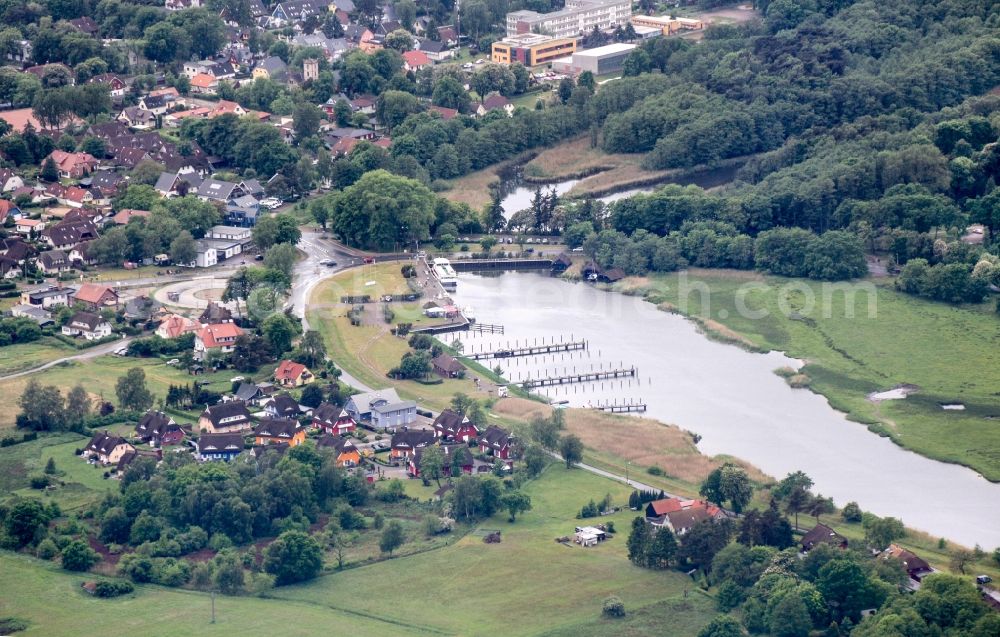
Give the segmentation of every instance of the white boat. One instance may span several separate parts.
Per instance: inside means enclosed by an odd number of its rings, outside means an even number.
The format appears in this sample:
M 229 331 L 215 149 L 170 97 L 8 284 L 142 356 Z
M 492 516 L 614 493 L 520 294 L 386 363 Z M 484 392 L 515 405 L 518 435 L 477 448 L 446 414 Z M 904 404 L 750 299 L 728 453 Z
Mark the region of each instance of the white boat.
M 457 275 L 450 263 L 448 259 L 442 258 L 435 258 L 433 264 L 432 270 L 442 287 L 449 290 L 453 290 L 457 288 Z

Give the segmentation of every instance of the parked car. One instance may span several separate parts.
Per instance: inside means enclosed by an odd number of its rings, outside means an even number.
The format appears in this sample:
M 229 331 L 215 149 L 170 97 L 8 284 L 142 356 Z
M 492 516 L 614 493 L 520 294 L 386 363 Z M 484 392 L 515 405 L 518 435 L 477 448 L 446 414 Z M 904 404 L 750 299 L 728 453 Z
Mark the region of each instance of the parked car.
M 170 366 L 174 366 L 179 364 L 179 359 L 175 358 L 173 359 L 166 361 L 166 365 Z

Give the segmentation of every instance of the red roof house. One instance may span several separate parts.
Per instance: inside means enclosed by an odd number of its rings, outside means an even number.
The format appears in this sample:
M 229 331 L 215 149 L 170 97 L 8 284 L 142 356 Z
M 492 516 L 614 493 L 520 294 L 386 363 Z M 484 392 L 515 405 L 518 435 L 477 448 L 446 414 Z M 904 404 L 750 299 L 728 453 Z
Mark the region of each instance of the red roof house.
M 404 61 L 404 68 L 408 71 L 414 71 L 432 65 L 432 62 L 425 52 L 413 50 L 411 51 L 407 51 L 402 54 Z
M 53 151 L 43 162 L 51 159 L 55 164 L 61 178 L 67 178 L 78 179 L 83 177 L 93 171 L 98 166 L 98 160 L 90 154 L 81 152 L 66 152 L 58 149 Z
M 283 360 L 276 369 L 274 376 L 275 382 L 284 387 L 298 387 L 312 382 L 314 377 L 305 365 L 289 360 Z

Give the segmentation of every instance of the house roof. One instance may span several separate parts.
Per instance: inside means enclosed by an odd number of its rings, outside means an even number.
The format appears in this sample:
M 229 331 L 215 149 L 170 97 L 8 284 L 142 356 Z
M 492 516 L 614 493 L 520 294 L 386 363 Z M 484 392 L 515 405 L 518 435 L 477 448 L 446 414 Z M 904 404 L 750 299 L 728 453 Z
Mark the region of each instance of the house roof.
M 118 446 L 122 444 L 129 444 L 124 438 L 117 436 L 113 436 L 108 431 L 96 433 L 87 445 L 86 450 L 96 452 L 105 455 L 109 454 Z
M 388 402 L 377 404 L 371 407 L 372 413 L 384 414 L 416 408 L 416 402 L 411 400 Z
M 148 296 L 142 295 L 131 299 L 125 304 L 124 313 L 127 318 L 148 319 L 161 310 L 163 306 L 160 302 Z
M 439 106 L 435 106 L 433 105 L 429 107 L 430 111 L 436 112 L 440 114 L 443 120 L 448 121 L 456 117 L 459 113 L 457 109 L 455 109 Z
M 94 304 L 101 303 L 106 294 L 111 293 L 117 300 L 117 294 L 113 289 L 108 286 L 90 283 L 84 283 L 78 290 L 74 296 L 76 300 Z
M 439 368 L 449 373 L 456 373 L 464 369 L 464 366 L 455 358 L 445 353 L 441 353 L 431 361 L 435 368 Z
M 472 426 L 468 418 L 461 414 L 450 409 L 446 409 L 440 413 L 433 423 L 434 427 L 443 431 L 447 434 L 455 434 L 465 425 Z
M 391 447 L 394 449 L 412 449 L 434 443 L 435 437 L 433 430 L 427 430 L 413 429 L 411 430 L 399 431 L 393 434 L 391 440 Z
M 204 180 L 196 191 L 199 196 L 222 201 L 228 200 L 238 185 L 234 183 L 209 178 Z
M 387 388 L 370 392 L 355 394 L 350 399 L 356 407 L 357 412 L 363 414 L 371 411 L 371 403 L 380 400 L 386 400 L 391 403 L 395 402 L 399 402 L 400 399 L 394 388 Z
M 215 76 L 204 73 L 197 73 L 190 81 L 190 85 L 194 87 L 206 89 L 217 85 L 218 81 Z
M 153 436 L 160 435 L 165 431 L 167 426 L 174 423 L 174 419 L 161 411 L 149 409 L 141 418 L 135 429 L 136 433 L 141 436 Z
M 79 165 L 83 165 L 86 168 L 96 165 L 97 159 L 88 153 L 80 152 L 68 152 L 56 149 L 46 159 L 51 158 L 59 170 L 67 172 L 71 171 Z
M 419 50 L 425 52 L 440 53 L 446 50 L 447 46 L 445 42 L 431 40 L 426 38 L 417 38 L 417 43 Z
M 357 448 L 351 439 L 331 434 L 325 434 L 317 440 L 317 446 L 321 448 L 327 447 L 335 449 L 339 455 L 353 452 L 357 452 Z
M 487 96 L 483 103 L 484 108 L 488 110 L 503 108 L 511 104 L 510 100 L 498 93 L 494 93 L 488 96 Z
M 910 551 L 898 545 L 893 543 L 883 552 L 885 559 L 894 558 L 901 562 L 908 573 L 932 570 L 929 563 Z
M 189 318 L 175 314 L 171 314 L 164 319 L 160 324 L 158 330 L 162 329 L 167 334 L 167 338 L 176 338 L 186 333 L 198 331 L 202 326 L 199 322 Z
M 228 322 L 205 325 L 198 333 L 198 336 L 201 340 L 206 348 L 212 348 L 221 346 L 225 343 L 230 342 L 244 333 L 242 329 L 234 323 Z
M 274 76 L 286 72 L 287 66 L 281 58 L 276 56 L 271 56 L 261 60 L 256 67 L 267 72 L 269 76 Z
M 433 63 L 424 51 L 414 50 L 403 52 L 402 56 L 406 65 L 412 68 L 418 68 Z
M 238 401 L 228 401 L 230 402 L 221 403 L 208 407 L 201 413 L 200 417 L 206 418 L 214 425 L 218 426 L 222 419 L 235 417 L 239 416 L 241 421 L 250 421 L 250 414 L 246 407 L 245 403 Z
M 289 360 L 283 360 L 276 369 L 274 375 L 275 379 L 279 381 L 296 381 L 307 369 L 305 365 Z
M 707 509 L 702 507 L 692 507 L 676 511 L 672 511 L 666 514 L 666 517 L 675 531 L 680 532 L 687 531 L 698 523 L 713 517 Z
M 69 245 L 78 243 L 85 240 L 97 238 L 100 235 L 97 227 L 92 220 L 84 218 L 66 219 L 48 228 L 43 231 L 43 236 L 48 237 L 54 245 Z
M 289 414 L 293 415 L 297 415 L 300 410 L 298 402 L 287 393 L 282 393 L 274 396 L 268 406 L 270 410 L 283 415 Z
M 232 319 L 232 312 L 223 306 L 213 301 L 209 301 L 208 305 L 198 319 L 204 323 L 221 323 Z
M 202 433 L 197 442 L 199 453 L 204 454 L 206 453 L 233 452 L 239 453 L 243 450 L 244 444 L 242 435 L 237 433 Z
M 47 269 L 57 267 L 69 266 L 69 260 L 66 254 L 60 250 L 49 250 L 51 251 L 42 252 L 38 258 Z
M 262 394 L 260 387 L 252 382 L 241 382 L 233 396 L 239 401 L 248 402 L 256 398 Z
M 484 441 L 492 447 L 500 448 L 511 443 L 512 439 L 510 432 L 500 427 L 491 424 L 480 436 L 480 441 Z
M 77 312 L 70 320 L 69 325 L 74 328 L 83 328 L 90 332 L 94 332 L 103 324 L 108 322 L 98 315 L 88 312 Z
M 332 425 L 341 420 L 353 420 L 348 413 L 344 409 L 329 402 L 323 402 L 313 410 L 313 420 L 328 425 Z
M 294 420 L 285 418 L 265 418 L 254 428 L 253 432 L 255 436 L 291 439 L 301 428 L 298 422 Z
M 805 534 L 800 541 L 800 545 L 807 550 L 812 548 L 819 544 L 841 545 L 847 542 L 845 538 L 826 525 L 818 523 L 815 527 Z
M 146 210 L 126 209 L 121 209 L 111 219 L 112 222 L 118 225 L 127 225 L 130 220 L 135 217 L 140 218 L 144 218 L 150 216 L 151 212 Z

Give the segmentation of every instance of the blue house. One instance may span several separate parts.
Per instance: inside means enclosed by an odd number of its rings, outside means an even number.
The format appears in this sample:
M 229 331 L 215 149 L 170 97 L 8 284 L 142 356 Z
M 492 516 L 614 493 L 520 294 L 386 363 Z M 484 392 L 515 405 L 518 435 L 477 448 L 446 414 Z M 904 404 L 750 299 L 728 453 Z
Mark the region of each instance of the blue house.
M 230 461 L 242 452 L 244 448 L 243 436 L 238 433 L 203 433 L 197 441 L 197 455 L 200 460 L 207 461 Z
M 257 198 L 251 195 L 244 195 L 234 199 L 230 199 L 227 203 L 225 221 L 227 225 L 238 227 L 253 227 L 256 223 L 260 208 L 260 204 Z

